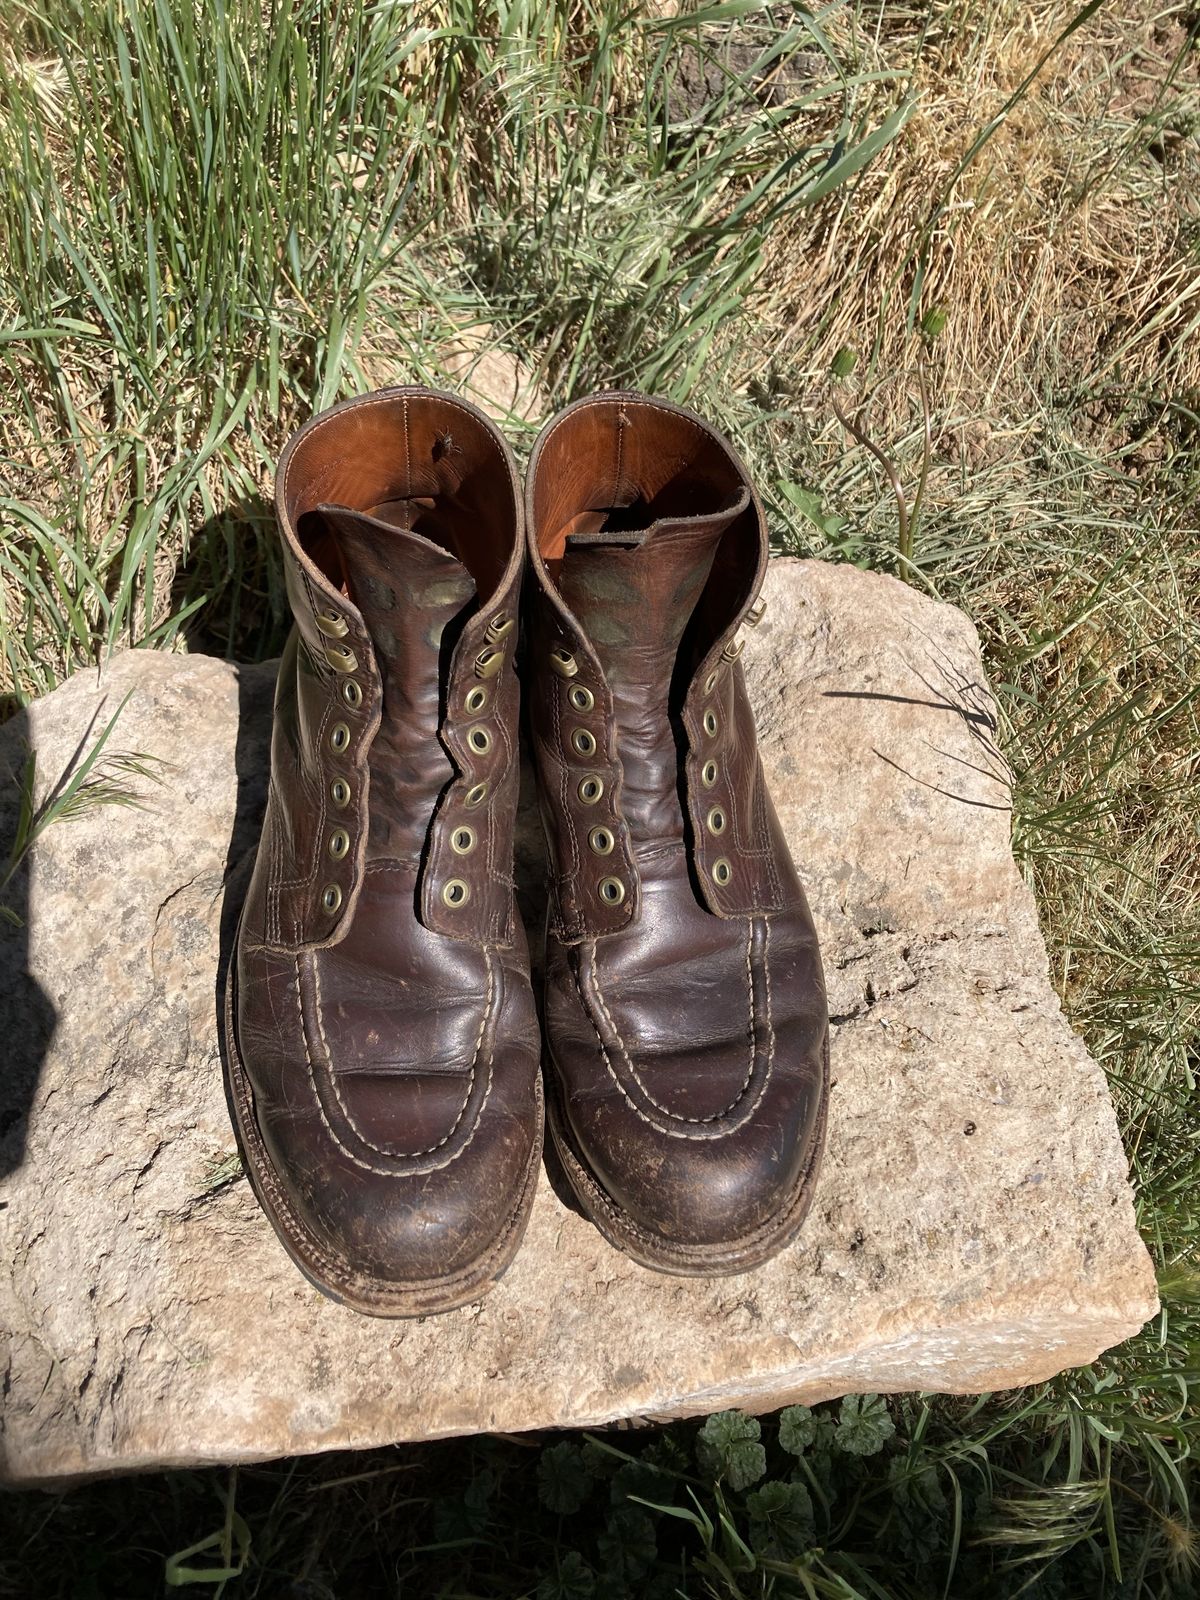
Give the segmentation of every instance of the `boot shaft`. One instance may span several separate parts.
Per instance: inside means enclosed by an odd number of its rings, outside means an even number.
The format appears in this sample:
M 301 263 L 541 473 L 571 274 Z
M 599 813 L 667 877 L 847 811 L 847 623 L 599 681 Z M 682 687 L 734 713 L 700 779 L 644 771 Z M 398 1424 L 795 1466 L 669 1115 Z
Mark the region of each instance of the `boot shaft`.
M 758 621 L 757 595 L 765 574 L 768 547 L 763 514 L 742 462 L 716 431 L 684 409 L 631 394 L 611 394 L 576 403 L 546 427 L 534 450 L 527 479 L 526 515 L 532 586 L 530 665 L 531 721 L 558 887 L 557 932 L 565 941 L 616 931 L 638 917 L 639 854 L 685 844 L 700 901 L 721 918 L 779 909 L 796 902 L 797 883 L 764 786 L 740 663 L 739 625 Z
M 417 912 L 426 927 L 454 938 L 512 940 L 510 864 L 518 775 L 516 755 L 519 691 L 512 660 L 523 559 L 523 535 L 514 463 L 504 441 L 483 415 L 461 400 L 422 389 L 394 389 L 348 401 L 300 429 L 281 457 L 275 496 L 287 588 L 296 626 L 281 663 L 273 738 L 271 799 L 266 828 L 272 848 L 260 851 L 255 885 L 269 942 L 288 948 L 334 944 L 344 935 L 366 866 L 385 861 L 419 865 Z

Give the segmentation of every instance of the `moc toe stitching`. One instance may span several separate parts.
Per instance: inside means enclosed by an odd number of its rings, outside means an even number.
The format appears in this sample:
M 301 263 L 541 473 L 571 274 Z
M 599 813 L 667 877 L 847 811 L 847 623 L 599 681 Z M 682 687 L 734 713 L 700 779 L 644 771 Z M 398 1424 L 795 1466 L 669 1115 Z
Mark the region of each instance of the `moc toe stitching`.
M 461 1157 L 472 1144 L 479 1130 L 494 1082 L 494 1050 L 488 1050 L 487 1080 L 467 1136 L 457 1147 L 437 1162 L 424 1162 L 422 1158 L 444 1148 L 459 1130 L 471 1101 L 477 1077 L 479 1054 L 494 1011 L 495 982 L 491 951 L 485 950 L 488 975 L 488 987 L 470 1071 L 470 1083 L 460 1111 L 450 1131 L 434 1145 L 417 1152 L 395 1152 L 373 1143 L 357 1128 L 347 1109 L 330 1062 L 321 1063 L 325 1070 L 318 1076 L 310 1045 L 300 985 L 300 957 L 296 958 L 297 978 L 296 992 L 305 1057 L 316 1106 L 322 1124 L 335 1145 L 354 1165 L 379 1176 L 401 1179 L 421 1176 L 443 1169 Z M 364 1149 L 389 1159 L 390 1164 L 383 1165 L 356 1152 L 334 1126 L 328 1113 L 322 1089 L 324 1080 L 332 1087 L 336 1104 L 349 1129 Z M 316 1013 L 320 1029 L 319 986 L 315 963 L 313 969 L 315 993 L 318 997 Z
M 631 1111 L 641 1120 L 669 1137 L 710 1140 L 729 1136 L 745 1126 L 766 1094 L 772 1075 L 775 1056 L 775 1036 L 771 1025 L 769 975 L 769 924 L 765 920 L 763 1033 L 766 1039 L 765 1067 L 754 1084 L 762 1050 L 759 1043 L 760 1013 L 752 962 L 754 920 L 747 918 L 746 980 L 747 984 L 749 1065 L 744 1080 L 734 1097 L 723 1109 L 705 1116 L 688 1116 L 658 1102 L 634 1065 L 631 1055 L 606 1003 L 596 967 L 594 941 L 590 947 L 587 984 L 577 983 L 577 994 L 595 1034 L 610 1077 Z M 665 1126 L 638 1105 L 614 1065 L 596 1017 L 597 1009 L 621 1056 L 626 1071 L 642 1098 L 659 1116 L 682 1127 Z M 739 1116 L 732 1115 L 752 1093 L 752 1097 Z M 688 1132 L 688 1127 L 707 1129 L 703 1132 Z

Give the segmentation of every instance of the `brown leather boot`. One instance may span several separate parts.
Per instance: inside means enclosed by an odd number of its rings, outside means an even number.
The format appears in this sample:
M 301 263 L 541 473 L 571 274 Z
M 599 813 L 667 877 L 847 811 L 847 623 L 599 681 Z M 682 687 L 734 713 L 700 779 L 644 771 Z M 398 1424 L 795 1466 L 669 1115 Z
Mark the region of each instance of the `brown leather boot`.
M 294 1260 L 321 1290 L 363 1312 L 397 1316 L 443 1311 L 480 1296 L 513 1259 L 531 1207 L 542 1142 L 539 1042 L 524 933 L 514 909 L 512 875 L 519 695 L 513 659 L 524 548 L 513 458 L 482 412 L 448 394 L 399 388 L 349 401 L 314 419 L 291 440 L 280 463 L 276 497 L 288 591 L 296 624 L 279 666 L 267 817 L 238 937 L 226 1009 L 228 1081 L 245 1160 L 262 1205 Z
M 797 1235 L 810 1201 L 823 1143 L 828 1074 L 826 1001 L 815 929 L 765 787 L 739 661 L 741 623 L 754 623 L 769 550 L 763 515 L 740 459 L 715 431 L 685 409 L 632 394 L 604 394 L 568 407 L 541 433 L 528 468 L 526 513 L 534 578 L 527 678 L 542 806 L 552 857 L 544 1024 L 551 1127 L 564 1168 L 585 1209 L 610 1241 L 647 1266 L 689 1276 L 739 1272 L 766 1260 Z

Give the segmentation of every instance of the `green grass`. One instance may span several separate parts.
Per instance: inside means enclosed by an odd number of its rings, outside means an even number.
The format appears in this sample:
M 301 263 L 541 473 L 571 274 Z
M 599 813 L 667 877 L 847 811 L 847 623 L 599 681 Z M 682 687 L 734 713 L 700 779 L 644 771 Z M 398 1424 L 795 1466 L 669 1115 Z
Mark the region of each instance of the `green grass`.
M 1158 1266 L 1164 1311 L 1140 1336 L 1088 1368 L 1030 1390 L 971 1401 L 910 1397 L 745 1425 L 726 1420 L 593 1439 L 482 1440 L 107 1484 L 7 1501 L 0 1595 L 139 1596 L 215 1568 L 191 1593 L 238 1595 L 669 1596 L 1186 1596 L 1198 1591 L 1192 1454 L 1200 1444 L 1199 862 L 1193 798 L 1200 780 L 1200 232 L 1191 202 L 1200 172 L 1196 5 L 940 0 L 802 8 L 715 4 L 671 18 L 609 0 L 478 6 L 459 0 L 234 7 L 217 0 L 26 0 L 0 19 L 0 641 L 0 689 L 14 707 L 115 646 L 138 644 L 263 656 L 286 624 L 267 505 L 273 459 L 295 421 L 341 394 L 393 379 L 462 382 L 462 353 L 501 348 L 535 397 L 506 420 L 519 447 L 546 410 L 600 383 L 634 383 L 698 405 L 737 437 L 766 495 L 780 548 L 887 569 L 968 610 L 979 624 L 1015 780 L 1014 845 L 1037 895 L 1056 982 L 1070 1017 L 1108 1073 L 1135 1179 L 1139 1219 Z M 902 549 L 896 500 L 880 461 L 838 423 L 834 400 L 888 459 L 917 518 Z M 929 394 L 927 473 L 919 375 Z

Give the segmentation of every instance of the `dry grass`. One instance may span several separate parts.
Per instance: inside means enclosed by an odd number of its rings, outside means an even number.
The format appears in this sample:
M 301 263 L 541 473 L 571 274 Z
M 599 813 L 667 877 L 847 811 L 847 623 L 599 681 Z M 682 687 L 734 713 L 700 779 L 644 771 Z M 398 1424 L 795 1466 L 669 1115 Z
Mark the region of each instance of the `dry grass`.
M 801 214 L 771 239 L 760 291 L 775 329 L 772 368 L 821 375 L 843 345 L 860 353 L 872 374 L 885 378 L 913 361 L 912 325 L 936 306 L 947 316 L 932 356 L 938 406 L 1007 426 L 1036 412 L 1054 393 L 1097 394 L 1110 385 L 1151 397 L 1200 395 L 1200 202 L 1191 134 L 1200 123 L 1200 58 L 1188 42 L 1194 7 L 1176 3 L 1145 19 L 1131 5 L 1104 8 L 1052 53 L 1032 85 L 960 176 L 957 169 L 976 137 L 1053 46 L 1080 8 L 1063 0 L 1031 5 L 989 0 L 983 5 L 948 6 L 939 26 L 888 6 L 885 27 L 870 31 L 861 15 L 854 30 L 872 62 L 908 72 L 919 108 L 887 158 L 871 167 L 853 191 L 813 215 Z M 889 432 L 906 408 L 884 395 L 881 425 Z M 912 304 L 920 246 L 928 241 L 924 283 Z

